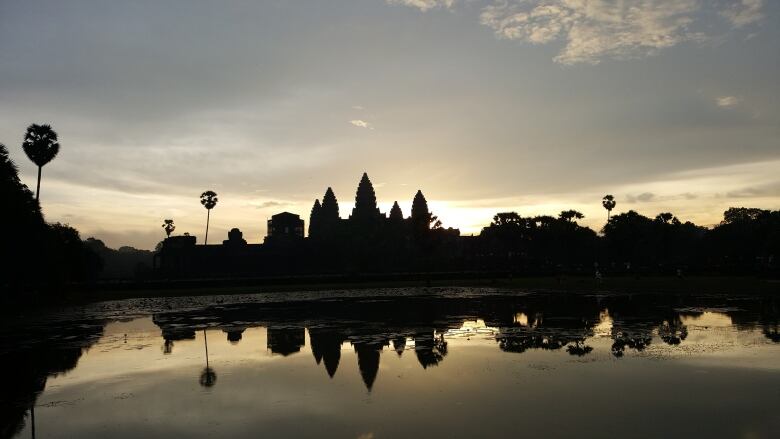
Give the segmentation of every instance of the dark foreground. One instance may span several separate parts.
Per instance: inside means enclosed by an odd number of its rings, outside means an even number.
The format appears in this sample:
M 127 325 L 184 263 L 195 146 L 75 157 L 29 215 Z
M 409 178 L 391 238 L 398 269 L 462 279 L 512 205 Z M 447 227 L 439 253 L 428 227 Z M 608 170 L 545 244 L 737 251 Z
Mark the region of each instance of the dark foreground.
M 726 295 L 703 289 L 693 292 L 578 293 L 524 293 L 502 288 L 451 287 L 280 292 L 272 295 L 235 295 L 138 299 L 95 303 L 65 310 L 28 312 L 6 319 L 0 331 L 0 360 L 6 380 L 1 398 L 0 431 L 3 437 L 315 437 L 319 438 L 472 437 L 777 437 L 780 432 L 780 296 L 756 292 Z

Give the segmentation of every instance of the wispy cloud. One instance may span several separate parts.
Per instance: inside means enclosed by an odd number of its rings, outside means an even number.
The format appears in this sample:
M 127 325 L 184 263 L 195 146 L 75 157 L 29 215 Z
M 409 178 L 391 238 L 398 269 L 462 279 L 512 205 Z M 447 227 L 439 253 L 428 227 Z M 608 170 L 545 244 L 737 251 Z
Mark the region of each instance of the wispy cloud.
M 349 123 L 356 127 L 368 129 L 373 129 L 373 127 L 370 123 L 363 120 L 357 119 L 353 119 L 355 120 L 350 120 Z
M 689 29 L 695 14 L 700 8 L 700 2 L 693 0 L 628 0 L 617 3 L 605 0 L 544 0 L 546 1 L 509 3 L 505 1 L 485 7 L 481 15 L 481 22 L 493 29 L 498 37 L 536 44 L 542 44 L 561 39 L 567 43 L 555 58 L 556 62 L 568 65 L 580 63 L 598 64 L 603 58 L 631 58 L 651 55 L 662 49 L 674 46 L 685 41 L 703 39 L 702 35 Z
M 286 202 L 274 201 L 266 201 L 255 205 L 257 209 L 261 209 L 275 207 L 280 207 L 289 205 L 290 203 Z
M 456 0 L 385 0 L 390 4 L 401 5 L 413 7 L 417 8 L 424 12 L 434 8 L 442 7 L 447 8 L 451 8 L 454 4 Z
M 763 0 L 733 0 L 727 3 L 696 0 L 495 0 L 481 9 L 480 22 L 493 29 L 497 37 L 532 44 L 545 44 L 557 41 L 564 41 L 565 45 L 554 59 L 558 63 L 568 65 L 582 63 L 597 64 L 606 58 L 621 59 L 645 57 L 687 41 L 704 41 L 711 37 L 695 29 L 704 16 L 712 15 L 724 17 L 733 27 L 739 28 L 755 22 L 762 18 Z M 399 4 L 414 7 L 424 11 L 439 7 L 452 8 L 455 4 L 455 0 L 385 0 L 391 4 Z
M 762 9 L 764 4 L 763 0 L 741 0 L 721 11 L 721 15 L 727 19 L 736 29 L 758 21 L 763 17 Z
M 717 98 L 716 101 L 717 106 L 721 108 L 731 108 L 739 104 L 740 100 L 737 96 L 723 96 Z
M 636 203 L 644 203 L 652 201 L 656 198 L 656 194 L 649 192 L 645 192 L 637 195 L 632 195 L 630 194 L 626 196 L 627 202 L 631 204 Z

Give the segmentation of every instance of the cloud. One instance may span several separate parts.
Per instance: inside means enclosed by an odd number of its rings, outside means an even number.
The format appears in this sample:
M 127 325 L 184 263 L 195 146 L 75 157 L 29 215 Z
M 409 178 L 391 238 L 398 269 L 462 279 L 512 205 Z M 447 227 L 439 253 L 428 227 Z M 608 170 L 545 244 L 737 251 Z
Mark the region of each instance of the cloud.
M 721 108 L 730 108 L 736 106 L 741 101 L 738 97 L 732 96 L 723 96 L 717 98 L 716 101 L 717 106 Z
M 274 207 L 278 207 L 285 206 L 289 205 L 290 203 L 285 202 L 273 201 L 267 201 L 256 205 L 256 208 L 259 209 Z
M 510 3 L 505 1 L 485 7 L 482 11 L 481 22 L 493 29 L 498 37 L 536 44 L 542 44 L 562 39 L 567 43 L 553 60 L 566 65 L 581 63 L 597 64 L 605 57 L 621 59 L 647 56 L 685 41 L 704 39 L 702 34 L 690 30 L 696 14 L 700 8 L 700 2 L 693 0 L 628 0 L 616 3 L 608 0 L 544 0 L 530 2 Z
M 772 197 L 776 197 L 780 195 L 780 182 L 773 182 L 767 184 L 755 186 L 747 186 L 726 193 L 726 197 L 731 198 L 749 198 Z
M 653 201 L 655 198 L 655 193 L 645 192 L 635 196 L 633 195 L 627 195 L 626 199 L 628 203 L 640 203 Z
M 386 0 L 388 4 L 401 5 L 408 6 L 417 8 L 424 12 L 434 8 L 442 7 L 447 8 L 451 8 L 454 4 L 456 0 Z
M 369 129 L 373 129 L 373 126 L 369 123 L 365 121 L 358 119 L 354 119 L 356 120 L 350 120 L 349 123 L 356 127 Z
M 740 28 L 749 24 L 759 21 L 763 16 L 762 10 L 763 6 L 763 0 L 741 0 L 721 11 L 720 14 L 724 17 L 736 28 Z

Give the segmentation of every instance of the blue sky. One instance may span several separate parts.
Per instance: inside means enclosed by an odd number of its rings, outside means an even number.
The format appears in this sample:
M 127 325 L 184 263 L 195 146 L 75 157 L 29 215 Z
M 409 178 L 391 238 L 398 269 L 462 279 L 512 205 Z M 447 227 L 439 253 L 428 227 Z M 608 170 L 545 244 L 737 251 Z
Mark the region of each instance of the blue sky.
M 421 188 L 444 223 L 474 234 L 498 211 L 513 210 L 526 214 L 555 213 L 567 207 L 583 211 L 586 224 L 600 229 L 606 216 L 599 199 L 608 192 L 618 197 L 617 212 L 633 209 L 650 216 L 668 210 L 685 220 L 714 225 L 728 206 L 780 207 L 780 49 L 777 2 L 754 0 L 517 0 L 141 1 L 2 1 L 0 7 L 0 141 L 8 146 L 28 185 L 34 186 L 35 170 L 19 147 L 28 123 L 51 123 L 60 135 L 62 149 L 57 159 L 44 168 L 41 199 L 47 220 L 66 222 L 112 246 L 127 245 L 150 248 L 162 237 L 161 219 L 174 218 L 180 231 L 202 236 L 205 213 L 197 198 L 206 188 L 219 192 L 220 202 L 212 214 L 212 236 L 221 239 L 232 226 L 241 228 L 250 242 L 261 242 L 268 216 L 285 209 L 307 217 L 312 202 L 332 185 L 347 216 L 362 171 L 369 172 L 384 210 L 397 199 L 407 214 L 415 191 Z

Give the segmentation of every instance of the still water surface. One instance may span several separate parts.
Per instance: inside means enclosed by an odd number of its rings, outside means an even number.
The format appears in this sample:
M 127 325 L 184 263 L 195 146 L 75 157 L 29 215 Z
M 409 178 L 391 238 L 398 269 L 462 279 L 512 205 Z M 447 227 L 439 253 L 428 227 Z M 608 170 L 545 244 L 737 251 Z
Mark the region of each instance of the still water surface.
M 26 315 L 5 324 L 0 339 L 5 385 L 0 419 L 3 436 L 28 438 L 287 437 L 335 438 L 460 437 L 780 437 L 780 334 L 778 330 L 778 301 L 775 297 L 652 294 L 622 295 L 531 294 L 473 289 L 410 289 L 349 292 L 296 293 L 274 296 L 226 296 L 109 302 L 42 316 Z

